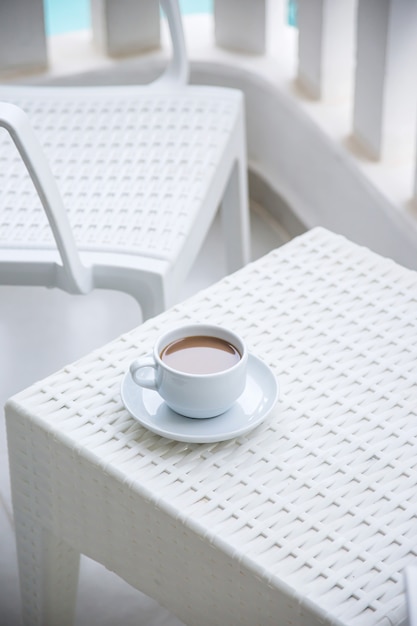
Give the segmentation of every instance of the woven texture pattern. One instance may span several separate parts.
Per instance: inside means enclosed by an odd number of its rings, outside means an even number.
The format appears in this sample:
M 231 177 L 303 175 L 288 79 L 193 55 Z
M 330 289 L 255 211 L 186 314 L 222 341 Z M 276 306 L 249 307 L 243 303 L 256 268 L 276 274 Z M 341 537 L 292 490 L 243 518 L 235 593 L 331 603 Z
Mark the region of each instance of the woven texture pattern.
M 43 97 L 30 98 L 30 92 L 7 89 L 4 98 L 22 108 L 27 113 L 43 147 L 59 186 L 79 250 L 107 251 L 169 259 L 175 256 L 191 229 L 229 139 L 241 110 L 241 96 L 233 90 L 187 86 L 186 92 L 157 93 L 146 88 L 91 89 L 42 89 Z M 55 244 L 42 207 L 21 159 L 6 132 L 0 133 L 0 246 L 37 249 L 54 248 Z
M 41 518 L 79 550 L 84 550 L 162 602 L 188 624 L 347 624 L 353 626 L 400 624 L 405 617 L 402 569 L 417 557 L 417 274 L 323 229 L 314 229 L 205 291 L 15 396 L 7 412 L 14 501 L 34 519 Z M 214 444 L 187 444 L 168 441 L 143 429 L 125 410 L 118 395 L 122 378 L 132 358 L 149 353 L 158 334 L 169 327 L 186 321 L 220 323 L 242 333 L 252 352 L 266 361 L 279 379 L 282 397 L 263 425 L 235 440 Z M 146 569 L 142 574 L 133 556 L 137 540 Z

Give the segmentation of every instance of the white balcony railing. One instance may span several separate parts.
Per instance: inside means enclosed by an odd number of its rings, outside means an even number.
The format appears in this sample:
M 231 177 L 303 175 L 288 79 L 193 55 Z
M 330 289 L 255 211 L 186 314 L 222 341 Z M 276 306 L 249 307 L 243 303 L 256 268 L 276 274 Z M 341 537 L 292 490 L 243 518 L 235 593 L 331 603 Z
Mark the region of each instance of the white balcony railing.
M 417 179 L 416 175 L 417 99 L 417 80 L 415 69 L 417 54 L 417 2 L 413 0 L 298 0 L 297 30 L 288 26 L 288 0 L 214 0 L 213 15 L 186 17 L 185 22 L 186 38 L 191 60 L 193 82 L 207 82 L 240 87 L 246 94 L 249 161 L 254 193 L 263 193 L 264 201 L 272 191 L 306 227 L 322 224 L 397 260 L 407 266 L 417 268 Z M 42 0 L 2 0 L 0 7 L 0 72 L 4 81 L 50 81 L 63 74 L 75 82 L 110 80 L 134 82 L 149 62 L 160 63 L 167 51 L 156 0 L 91 0 L 92 32 L 66 37 L 46 39 Z M 121 73 L 110 78 L 90 71 L 105 68 L 113 72 L 117 66 Z M 91 72 L 83 79 L 79 76 L 87 70 Z

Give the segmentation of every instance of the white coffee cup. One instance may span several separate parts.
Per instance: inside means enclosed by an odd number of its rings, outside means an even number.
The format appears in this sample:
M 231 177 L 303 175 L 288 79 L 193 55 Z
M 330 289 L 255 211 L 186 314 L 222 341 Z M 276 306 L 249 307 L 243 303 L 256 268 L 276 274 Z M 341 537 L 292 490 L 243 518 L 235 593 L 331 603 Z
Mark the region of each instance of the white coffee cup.
M 204 324 L 192 324 L 173 329 L 160 336 L 155 343 L 152 355 L 134 360 L 130 366 L 130 373 L 135 383 L 142 387 L 157 391 L 169 407 L 181 415 L 194 418 L 209 418 L 222 414 L 230 408 L 243 392 L 245 388 L 248 353 L 245 343 L 241 337 L 234 332 L 219 326 Z

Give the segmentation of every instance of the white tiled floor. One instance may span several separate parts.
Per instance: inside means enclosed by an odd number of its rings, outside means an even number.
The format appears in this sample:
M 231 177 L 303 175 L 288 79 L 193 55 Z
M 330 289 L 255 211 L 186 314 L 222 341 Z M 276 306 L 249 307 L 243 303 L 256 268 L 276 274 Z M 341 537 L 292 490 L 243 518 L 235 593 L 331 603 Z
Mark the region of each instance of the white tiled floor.
M 140 323 L 140 311 L 135 301 L 126 295 L 113 292 L 97 291 L 87 296 L 71 296 L 57 290 L 0 286 L 0 402 L 2 407 L 9 396 L 82 356 Z M 155 626 L 180 626 L 180 622 L 164 609 L 95 562 L 83 557 L 81 563 L 79 591 L 77 607 L 76 626 Z M 20 607 L 8 469 L 6 434 L 3 414 L 0 423 L 0 626 L 20 626 Z M 181 300 L 220 279 L 224 274 L 219 223 L 215 221 L 208 239 L 181 294 Z M 260 207 L 252 205 L 252 258 L 256 259 L 290 239 L 287 233 Z M 141 562 L 138 567 L 147 567 Z

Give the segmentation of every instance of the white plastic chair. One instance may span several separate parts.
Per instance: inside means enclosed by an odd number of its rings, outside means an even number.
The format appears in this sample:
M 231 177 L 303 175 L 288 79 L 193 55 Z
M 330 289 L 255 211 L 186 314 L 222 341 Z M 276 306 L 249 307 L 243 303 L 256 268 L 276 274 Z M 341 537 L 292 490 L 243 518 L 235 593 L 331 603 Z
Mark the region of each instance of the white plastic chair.
M 0 131 L 0 283 L 55 286 L 72 293 L 86 293 L 96 287 L 126 291 L 138 300 L 145 319 L 175 302 L 179 286 L 190 270 L 218 209 L 222 205 L 223 232 L 229 271 L 237 269 L 249 260 L 249 227 L 243 94 L 237 90 L 218 87 L 188 85 L 188 65 L 180 12 L 177 1 L 160 0 L 167 17 L 173 45 L 172 59 L 161 77 L 150 85 L 103 87 L 44 87 L 0 85 L 0 123 L 8 132 Z

